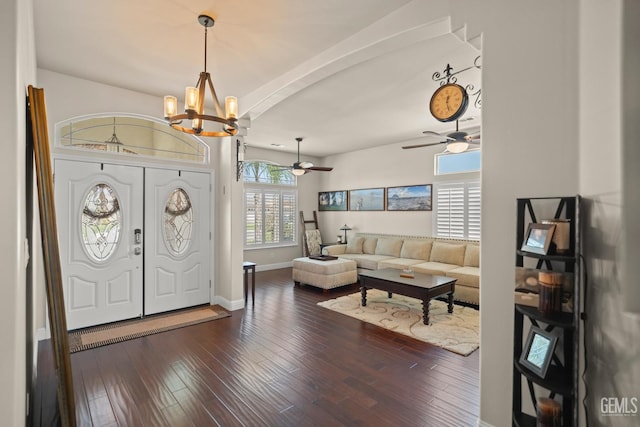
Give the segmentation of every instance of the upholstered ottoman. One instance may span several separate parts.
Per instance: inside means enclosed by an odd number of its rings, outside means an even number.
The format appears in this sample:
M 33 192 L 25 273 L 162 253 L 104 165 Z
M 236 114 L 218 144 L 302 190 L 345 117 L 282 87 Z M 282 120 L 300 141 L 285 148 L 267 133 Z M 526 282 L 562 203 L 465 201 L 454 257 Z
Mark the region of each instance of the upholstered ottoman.
M 293 259 L 293 279 L 296 286 L 303 284 L 307 284 L 321 288 L 326 292 L 330 289 L 346 285 L 352 284 L 357 282 L 357 270 L 355 261 L 339 258 L 335 260 L 324 261 L 311 259 L 307 257 Z

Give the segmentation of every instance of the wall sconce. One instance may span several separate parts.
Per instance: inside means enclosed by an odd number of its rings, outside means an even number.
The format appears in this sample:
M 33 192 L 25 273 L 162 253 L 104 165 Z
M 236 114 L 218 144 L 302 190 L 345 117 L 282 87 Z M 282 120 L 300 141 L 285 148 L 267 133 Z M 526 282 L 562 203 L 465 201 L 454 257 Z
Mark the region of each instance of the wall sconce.
M 241 175 L 242 177 L 246 148 L 246 144 L 241 143 L 238 138 L 236 141 L 236 181 L 239 182 Z
M 342 242 L 340 242 L 346 244 L 347 242 L 347 232 L 351 230 L 353 230 L 346 224 L 339 229 L 342 231 L 344 231 L 344 238 Z

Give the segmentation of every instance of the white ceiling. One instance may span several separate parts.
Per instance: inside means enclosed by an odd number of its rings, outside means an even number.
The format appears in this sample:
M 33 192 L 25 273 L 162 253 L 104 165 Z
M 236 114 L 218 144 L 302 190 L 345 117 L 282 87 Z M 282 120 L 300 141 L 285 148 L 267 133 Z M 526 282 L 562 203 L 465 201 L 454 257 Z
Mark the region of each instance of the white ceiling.
M 427 109 L 428 99 L 439 84 L 430 77 L 450 63 L 455 71 L 472 65 L 479 52 L 450 32 L 447 19 L 416 25 L 416 16 L 402 19 L 419 0 L 257 0 L 112 0 L 99 2 L 76 0 L 34 0 L 38 67 L 65 74 L 158 96 L 172 94 L 182 97 L 185 86 L 194 85 L 203 67 L 204 31 L 197 21 L 199 13 L 207 12 L 217 20 L 208 37 L 208 67 L 220 98 L 230 94 L 238 97 L 241 113 L 252 120 L 244 141 L 250 146 L 273 148 L 270 144 L 284 144 L 283 151 L 296 151 L 295 137 L 303 136 L 302 154 L 322 156 L 421 138 L 422 130 L 450 131 L 455 124 L 442 124 L 432 119 Z M 459 83 L 480 86 L 480 70 L 473 69 L 459 76 Z M 479 124 L 479 110 L 472 103 L 465 117 L 475 117 L 467 126 Z M 405 28 L 397 26 L 399 21 L 408 23 Z

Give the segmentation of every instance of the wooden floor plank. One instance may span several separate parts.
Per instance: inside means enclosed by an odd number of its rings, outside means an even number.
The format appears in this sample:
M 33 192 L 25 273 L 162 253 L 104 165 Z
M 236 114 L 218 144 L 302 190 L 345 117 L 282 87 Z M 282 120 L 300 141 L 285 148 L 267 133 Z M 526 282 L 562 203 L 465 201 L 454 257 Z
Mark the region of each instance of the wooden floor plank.
M 409 425 L 432 426 L 477 426 L 479 406 L 479 351 L 465 357 L 317 306 L 317 302 L 356 292 L 357 286 L 334 289 L 327 295 L 320 290 L 309 286 L 293 287 L 290 268 L 256 273 L 256 305 L 234 312 L 231 317 L 72 354 L 71 358 L 79 426 L 128 425 L 159 426 L 386 426 Z

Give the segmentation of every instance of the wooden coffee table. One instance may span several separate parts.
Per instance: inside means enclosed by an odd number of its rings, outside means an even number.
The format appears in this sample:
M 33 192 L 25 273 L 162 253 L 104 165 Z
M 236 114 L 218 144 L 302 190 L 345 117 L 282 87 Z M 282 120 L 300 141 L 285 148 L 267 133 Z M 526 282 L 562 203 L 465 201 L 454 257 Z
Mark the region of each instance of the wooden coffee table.
M 448 313 L 453 313 L 453 298 L 455 287 L 456 279 L 447 277 L 418 273 L 414 273 L 414 278 L 409 278 L 401 277 L 402 270 L 392 269 L 382 269 L 378 270 L 364 271 L 359 273 L 359 279 L 361 287 L 362 302 L 362 306 L 366 306 L 366 295 L 367 289 L 376 289 L 387 291 L 391 299 L 393 293 L 415 298 L 421 299 L 423 303 L 423 323 L 429 326 L 429 305 L 432 298 L 442 295 L 447 294 L 448 300 Z

